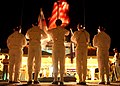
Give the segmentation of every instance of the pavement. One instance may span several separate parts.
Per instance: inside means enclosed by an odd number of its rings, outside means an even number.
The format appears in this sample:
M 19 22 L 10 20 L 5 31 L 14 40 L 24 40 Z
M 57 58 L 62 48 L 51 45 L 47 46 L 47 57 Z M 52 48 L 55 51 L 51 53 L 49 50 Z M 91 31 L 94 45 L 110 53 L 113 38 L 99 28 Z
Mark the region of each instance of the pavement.
M 53 85 L 52 82 L 40 82 L 40 84 L 33 84 L 29 85 L 25 84 L 28 82 L 15 83 L 17 84 L 13 83 L 15 84 L 9 84 L 8 82 L 4 81 L 0 81 L 0 86 L 61 86 L 61 85 Z M 101 85 L 97 84 L 100 82 L 96 82 L 92 81 L 94 82 L 90 81 L 92 82 L 87 82 L 87 85 L 79 85 L 75 84 L 78 82 L 64 82 L 64 85 L 62 85 L 63 86 L 120 86 L 120 82 L 111 82 L 111 84 L 109 85 Z

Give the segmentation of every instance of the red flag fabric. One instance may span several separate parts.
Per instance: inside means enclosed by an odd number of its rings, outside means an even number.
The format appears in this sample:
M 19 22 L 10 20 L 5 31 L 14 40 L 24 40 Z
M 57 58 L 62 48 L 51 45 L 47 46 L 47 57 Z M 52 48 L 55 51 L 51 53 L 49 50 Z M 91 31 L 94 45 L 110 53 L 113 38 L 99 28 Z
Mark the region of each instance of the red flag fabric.
M 47 26 L 45 18 L 41 7 L 40 9 L 40 13 L 38 17 L 38 26 L 41 28 L 39 29 L 43 29 L 46 30 L 47 28 Z
M 57 19 L 61 19 L 62 21 L 62 26 L 67 26 L 65 25 L 69 24 L 70 21 L 68 16 L 67 15 L 69 9 L 69 5 L 66 1 L 65 3 L 65 0 L 58 0 L 58 2 L 55 2 L 53 8 L 52 15 L 49 21 L 49 25 L 48 23 L 49 27 L 49 29 L 55 28 L 56 27 L 55 22 Z
M 40 8 L 40 13 L 38 17 L 38 26 L 41 28 L 39 29 L 43 29 L 46 33 L 47 29 L 48 31 L 46 21 L 43 13 L 42 8 Z M 50 36 L 47 34 L 48 36 L 48 38 L 44 39 L 41 40 L 42 49 L 46 48 L 47 42 L 51 40 Z

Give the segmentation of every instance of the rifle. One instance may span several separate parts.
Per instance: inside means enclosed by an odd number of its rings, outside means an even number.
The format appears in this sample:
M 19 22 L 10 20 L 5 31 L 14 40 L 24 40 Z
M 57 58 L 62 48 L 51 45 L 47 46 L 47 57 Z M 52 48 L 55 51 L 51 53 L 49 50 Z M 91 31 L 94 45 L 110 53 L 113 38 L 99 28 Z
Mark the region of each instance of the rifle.
M 74 46 L 75 46 L 73 42 L 71 40 L 70 49 L 71 53 L 70 51 L 71 63 L 73 64 L 74 53 L 75 49 L 74 51 Z M 73 34 L 73 32 L 71 28 L 70 27 L 71 37 Z

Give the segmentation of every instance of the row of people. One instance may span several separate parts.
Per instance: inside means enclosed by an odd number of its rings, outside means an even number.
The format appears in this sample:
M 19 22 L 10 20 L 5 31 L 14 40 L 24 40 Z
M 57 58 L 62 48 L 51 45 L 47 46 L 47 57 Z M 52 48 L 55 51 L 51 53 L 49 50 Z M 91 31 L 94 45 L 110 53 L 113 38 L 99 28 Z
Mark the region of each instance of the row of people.
M 100 79 L 100 83 L 98 84 L 106 84 L 106 83 L 107 81 L 107 85 L 108 84 L 110 84 L 109 73 L 109 63 L 108 65 L 109 59 L 109 50 L 111 42 L 111 40 L 110 36 L 106 33 L 105 34 L 105 29 L 102 27 L 98 27 L 98 34 L 94 35 L 94 37 L 92 41 L 93 41 L 93 46 L 97 48 L 97 52 L 98 66 L 100 78 L 98 79 Z M 78 84 L 86 85 L 85 79 L 86 81 L 87 65 L 87 60 L 88 48 L 87 48 L 90 41 L 90 34 L 83 28 L 79 26 L 81 25 L 78 25 L 78 30 L 77 32 L 76 30 L 71 38 L 72 41 L 77 45 L 76 48 L 75 54 L 76 56 L 76 65 L 77 73 L 79 77 L 79 82 Z M 107 80 L 106 82 L 105 80 L 105 73 L 107 77 L 106 76 Z
M 60 19 L 57 19 L 55 23 L 56 23 L 56 28 L 54 28 L 45 32 L 43 31 L 45 30 L 40 29 L 37 24 L 35 24 L 27 31 L 26 36 L 19 32 L 20 30 L 20 28 L 15 28 L 15 32 L 8 37 L 7 41 L 7 45 L 9 49 L 10 64 L 9 71 L 9 83 L 18 82 L 19 78 L 20 69 L 22 58 L 23 53 L 23 49 L 27 44 L 26 38 L 27 39 L 29 39 L 28 56 L 27 64 L 28 66 L 28 72 L 29 78 L 27 83 L 30 84 L 32 84 L 32 73 L 33 69 L 32 68 L 33 64 L 33 60 L 35 62 L 34 72 L 35 73 L 34 78 L 34 84 L 38 84 L 40 82 L 36 79 L 38 78 L 38 74 L 40 70 L 41 64 L 41 56 L 42 58 L 41 49 L 41 39 L 43 39 L 47 38 L 47 34 L 49 34 L 51 37 L 53 41 L 52 49 L 52 53 L 53 69 L 54 80 L 52 84 L 58 84 L 58 64 L 60 61 L 60 84 L 63 85 L 64 80 L 65 62 L 65 48 L 64 43 L 65 39 L 64 38 L 69 35 L 70 31 L 61 26 L 62 22 Z M 90 34 L 83 28 L 82 28 L 80 24 L 77 27 L 78 29 L 79 30 L 74 32 L 70 40 L 76 44 L 75 56 L 76 58 L 76 67 L 77 73 L 79 77 L 79 81 L 77 84 L 87 85 L 86 84 L 85 79 L 86 81 L 87 65 L 87 56 L 88 48 L 87 48 L 90 41 Z M 104 75 L 105 73 L 107 76 L 107 84 L 110 84 L 109 77 L 109 68 L 108 64 L 109 58 L 109 50 L 111 42 L 111 39 L 109 35 L 104 32 L 104 28 L 103 27 L 99 27 L 98 30 L 98 34 L 95 35 L 93 39 L 93 46 L 97 48 L 98 67 L 100 72 L 100 80 L 101 80 L 100 84 L 105 84 L 105 80 Z M 15 66 L 15 71 L 14 78 L 12 77 L 13 75 L 13 69 Z M 34 60 L 35 59 L 35 61 Z

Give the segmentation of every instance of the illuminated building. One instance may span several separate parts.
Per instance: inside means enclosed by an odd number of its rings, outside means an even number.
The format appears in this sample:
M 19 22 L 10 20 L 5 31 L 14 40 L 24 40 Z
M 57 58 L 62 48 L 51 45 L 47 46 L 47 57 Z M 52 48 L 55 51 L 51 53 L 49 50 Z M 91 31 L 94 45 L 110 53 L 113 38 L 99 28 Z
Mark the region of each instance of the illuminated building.
M 42 47 L 43 47 L 42 51 L 43 52 L 42 55 L 41 64 L 41 68 L 40 75 L 42 72 L 42 75 L 38 77 L 38 78 L 42 77 L 40 78 L 47 77 L 52 77 L 52 56 L 51 58 L 52 54 L 52 47 L 51 49 L 52 42 L 48 42 L 48 39 L 46 43 L 45 41 L 45 39 L 42 43 Z M 63 24 L 63 26 L 69 24 L 69 21 L 70 23 L 68 16 L 67 18 L 67 14 L 63 15 L 64 13 L 62 12 L 65 12 L 65 14 L 68 10 L 69 5 L 64 1 L 66 0 L 60 0 L 57 2 L 55 2 L 53 8 L 54 8 L 52 14 L 51 19 L 50 17 L 49 27 L 48 29 L 54 28 L 55 26 L 54 24 L 56 19 L 60 18 L 62 20 Z M 76 72 L 76 60 L 75 56 L 73 59 L 73 63 L 71 63 L 71 43 L 69 42 L 65 42 L 66 50 L 66 55 L 65 70 L 66 76 L 72 76 L 76 77 L 76 79 L 78 78 Z M 98 68 L 97 57 L 96 59 L 95 50 L 93 47 L 88 47 L 89 50 L 87 62 L 88 73 L 86 79 L 92 78 L 90 79 L 92 80 L 96 79 L 95 74 L 95 69 Z M 21 71 L 21 75 L 20 77 L 21 81 L 24 81 L 28 79 L 27 70 L 27 47 L 25 51 L 25 54 L 23 55 Z M 43 24 L 43 20 L 45 20 L 44 16 L 42 10 L 40 10 L 40 15 L 38 19 L 40 27 L 43 28 L 43 26 L 46 26 L 45 21 L 44 22 Z M 0 54 L 0 56 L 1 61 L 4 57 L 5 52 L 4 54 L 3 52 L 1 56 Z M 2 71 L 3 66 L 0 62 L 0 70 Z M 113 56 L 110 56 L 110 60 L 113 61 Z M 45 46 L 44 48 L 43 45 Z M 0 78 L 1 80 L 1 75 Z
M 48 44 L 46 48 L 47 49 L 42 50 L 41 68 L 40 75 L 42 72 L 42 74 L 41 78 L 46 77 L 52 77 L 52 57 L 51 57 L 52 55 L 51 44 Z M 95 69 L 98 68 L 97 58 L 96 57 L 95 52 L 93 47 L 89 48 L 91 47 L 88 47 L 89 49 L 88 57 L 87 62 L 88 73 L 86 79 L 92 78 L 91 79 L 91 80 L 95 80 L 96 79 L 95 74 Z M 66 47 L 66 55 L 65 70 L 66 76 L 72 76 L 76 77 L 77 80 L 76 67 L 76 60 L 75 56 L 73 59 L 73 63 L 71 63 L 70 52 L 70 43 L 65 43 Z M 28 77 L 27 70 L 27 46 L 24 50 L 25 55 L 24 53 L 22 60 L 21 73 L 21 77 L 20 75 L 21 81 L 26 81 Z M 0 58 L 1 59 L 0 61 L 2 61 L 2 59 L 5 57 L 3 56 L 7 53 L 1 53 Z M 0 71 L 2 71 L 3 66 L 1 62 L 0 64 Z M 113 63 L 114 61 L 113 56 L 110 56 L 110 59 Z M 0 79 L 2 79 L 1 75 L 0 74 Z M 37 77 L 40 78 L 40 77 L 41 76 Z

